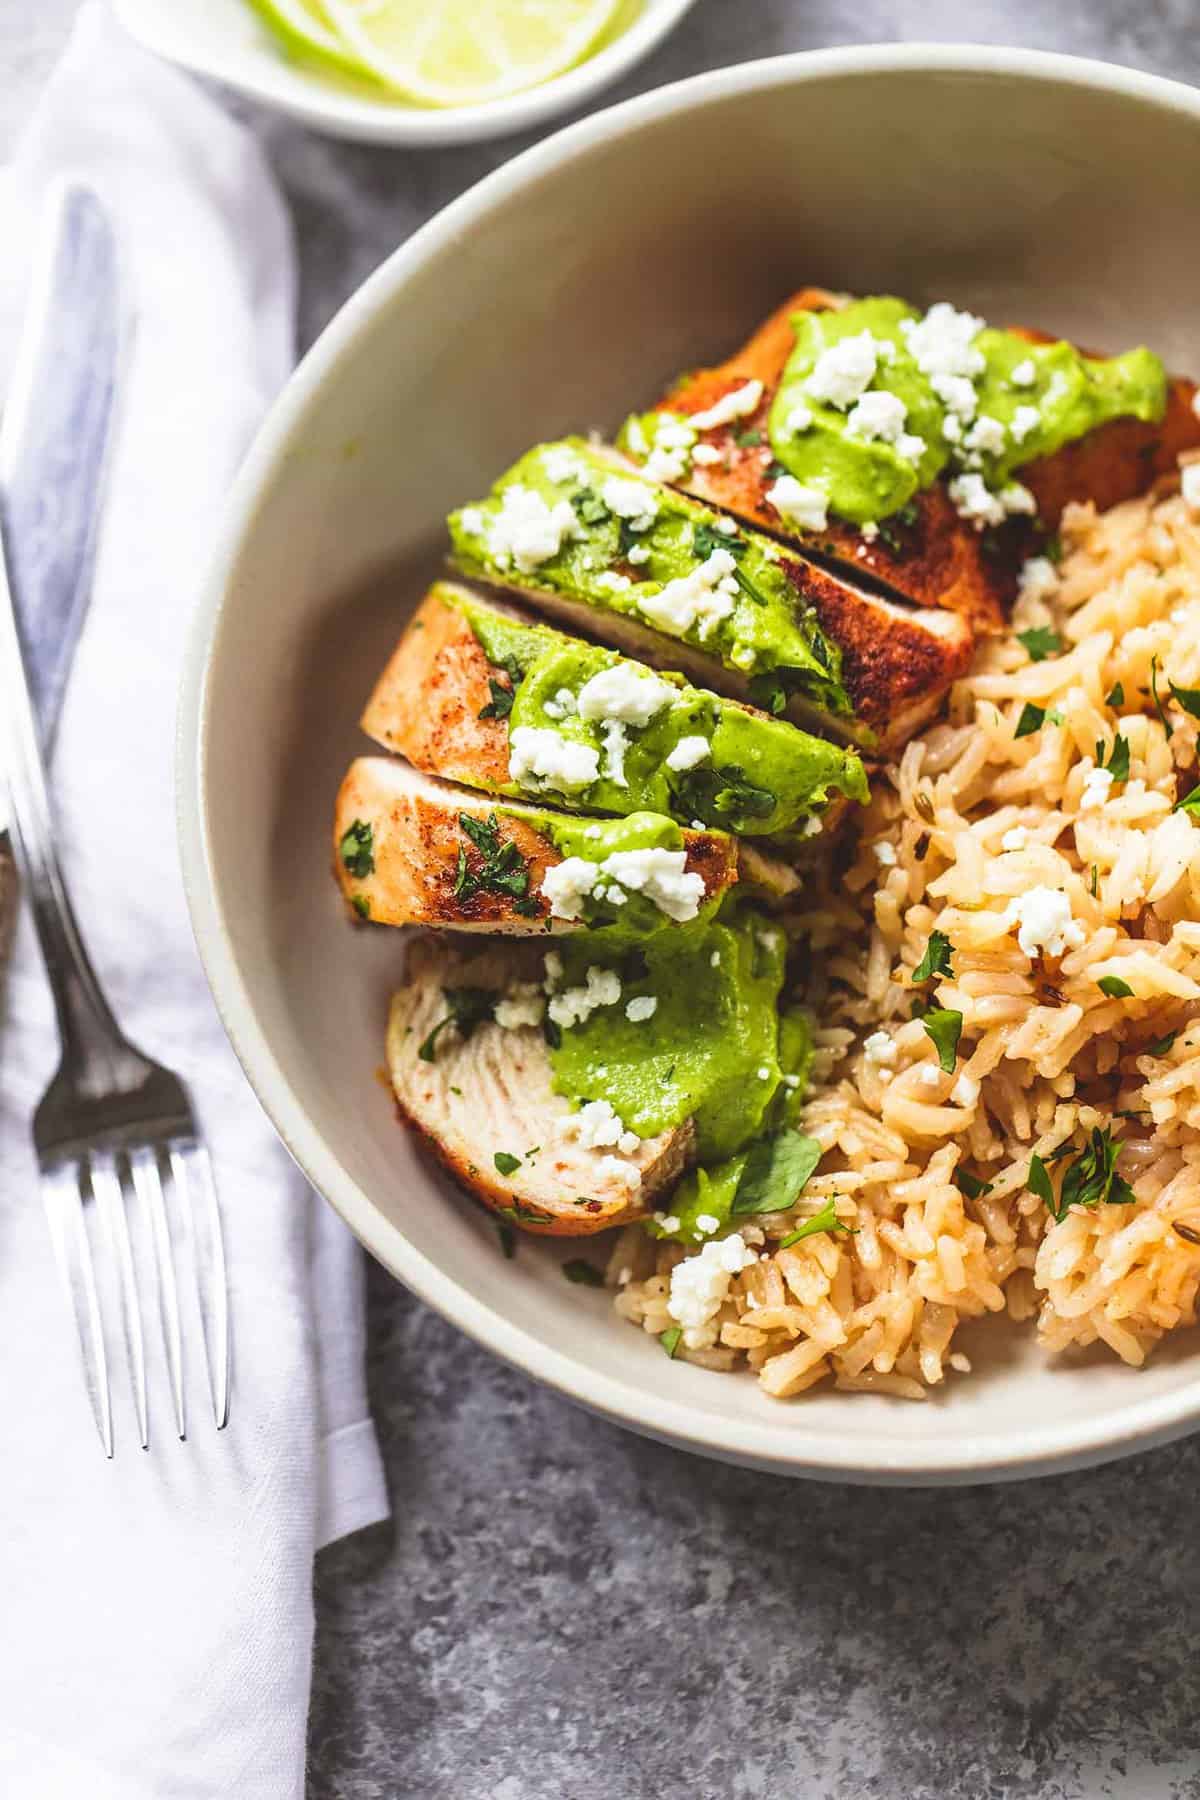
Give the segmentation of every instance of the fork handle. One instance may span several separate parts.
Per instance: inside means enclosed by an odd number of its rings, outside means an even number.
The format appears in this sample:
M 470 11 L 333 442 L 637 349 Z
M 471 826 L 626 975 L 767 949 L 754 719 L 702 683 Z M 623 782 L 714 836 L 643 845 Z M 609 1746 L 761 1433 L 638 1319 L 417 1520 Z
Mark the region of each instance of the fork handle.
M 54 844 L 54 827 L 38 730 L 19 639 L 3 541 L 0 536 L 0 698 L 8 723 L 8 784 L 11 806 L 15 860 L 30 903 L 54 1001 L 65 1058 L 123 1050 L 123 1039 L 94 972 L 73 913 Z

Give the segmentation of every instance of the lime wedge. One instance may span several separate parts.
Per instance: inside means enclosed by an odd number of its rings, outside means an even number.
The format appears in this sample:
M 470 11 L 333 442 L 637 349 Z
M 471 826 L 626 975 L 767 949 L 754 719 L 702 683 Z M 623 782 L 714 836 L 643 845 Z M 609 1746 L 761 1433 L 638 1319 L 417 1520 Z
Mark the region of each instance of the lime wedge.
M 344 44 L 375 77 L 409 98 L 430 106 L 449 107 L 481 104 L 530 88 L 565 72 L 588 55 L 619 9 L 622 0 L 322 0 L 325 13 Z
M 358 58 L 349 51 L 331 25 L 322 0 L 249 0 L 250 5 L 288 54 L 317 62 L 361 78 L 375 79 L 370 70 L 364 69 Z

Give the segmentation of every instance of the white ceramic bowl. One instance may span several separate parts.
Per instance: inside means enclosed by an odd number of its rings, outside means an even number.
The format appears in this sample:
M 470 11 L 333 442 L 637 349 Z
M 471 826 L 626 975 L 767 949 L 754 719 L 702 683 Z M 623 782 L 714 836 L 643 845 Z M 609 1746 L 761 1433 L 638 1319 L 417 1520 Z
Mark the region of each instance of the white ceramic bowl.
M 489 139 L 524 130 L 587 103 L 647 55 L 694 4 L 696 0 L 627 0 L 633 21 L 597 53 L 562 76 L 531 90 L 482 105 L 441 110 L 408 105 L 373 91 L 369 84 L 324 77 L 304 64 L 288 60 L 246 0 L 115 0 L 116 13 L 127 31 L 154 53 L 332 136 L 404 147 L 438 147 Z
M 490 1224 L 417 1156 L 377 1078 L 389 987 L 401 964 L 400 935 L 347 923 L 327 867 L 330 806 L 346 761 L 362 747 L 355 715 L 444 544 L 442 517 L 541 437 L 616 421 L 678 369 L 723 353 L 787 292 L 804 282 L 954 301 L 1119 348 L 1144 338 L 1181 370 L 1200 367 L 1196 299 L 1200 291 L 1200 95 L 1161 80 L 1071 59 L 975 47 L 837 50 L 733 68 L 648 95 L 578 124 L 492 174 L 397 251 L 347 305 L 300 367 L 267 422 L 232 497 L 192 641 L 182 701 L 179 778 L 184 866 L 199 945 L 230 1036 L 265 1107 L 297 1160 L 377 1257 L 419 1295 L 497 1353 L 608 1417 L 684 1446 L 780 1471 L 867 1481 L 964 1481 L 1039 1473 L 1112 1456 L 1184 1433 L 1200 1419 L 1194 1336 L 1135 1373 L 1104 1355 L 1048 1362 L 1025 1333 L 989 1321 L 963 1334 L 976 1370 L 921 1405 L 822 1390 L 788 1405 L 769 1402 L 749 1377 L 718 1376 L 679 1364 L 612 1314 L 607 1298 L 563 1281 L 560 1252 L 529 1241 L 506 1263 Z

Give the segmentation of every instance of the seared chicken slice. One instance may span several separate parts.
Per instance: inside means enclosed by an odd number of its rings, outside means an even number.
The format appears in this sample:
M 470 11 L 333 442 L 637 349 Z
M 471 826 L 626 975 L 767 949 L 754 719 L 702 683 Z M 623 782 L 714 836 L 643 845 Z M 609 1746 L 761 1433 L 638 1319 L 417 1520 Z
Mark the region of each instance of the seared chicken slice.
M 869 787 L 858 755 L 737 702 L 687 685 L 677 676 L 665 683 L 642 664 L 620 659 L 612 652 L 567 636 L 455 584 L 439 581 L 427 593 L 381 676 L 360 721 L 367 734 L 424 770 L 477 790 L 516 797 L 544 797 L 574 808 L 624 816 L 645 809 L 758 839 L 781 839 L 792 849 L 843 817 L 851 798 L 865 802 Z M 591 750 L 598 773 L 581 787 L 551 793 L 520 756 L 531 729 L 564 731 L 569 741 Z M 622 780 L 609 774 L 604 705 L 625 720 L 620 735 Z
M 796 724 L 891 755 L 936 711 L 950 683 L 966 670 L 974 640 L 967 618 L 935 608 L 916 609 L 863 588 L 678 492 L 640 476 L 615 451 L 576 440 L 536 447 L 500 479 L 487 500 L 459 509 L 448 521 L 458 567 L 660 669 L 680 668 L 695 684 L 781 712 Z M 535 531 L 526 554 L 522 531 Z M 619 517 L 603 496 L 627 509 Z
M 596 820 L 593 824 L 511 801 L 497 805 L 486 797 L 441 783 L 397 760 L 369 756 L 354 761 L 337 796 L 334 826 L 334 867 L 344 894 L 359 916 L 388 925 L 422 924 L 464 931 L 528 935 L 579 929 L 587 922 L 603 924 L 615 919 L 634 893 L 643 894 L 662 918 L 687 919 L 737 880 L 736 844 L 726 833 L 679 831 L 682 850 L 658 850 L 622 843 L 617 857 L 608 835 L 625 822 Z M 595 894 L 571 916 L 572 894 L 558 889 L 553 904 L 543 885 L 555 890 L 554 874 L 567 859 L 554 835 L 567 828 L 591 849 L 584 832 L 596 831 L 596 859 L 583 858 L 589 869 L 599 863 Z M 627 852 L 649 864 L 649 874 L 637 866 L 622 868 L 619 857 Z M 639 815 L 652 829 L 669 823 L 652 815 Z
M 420 935 L 408 947 L 404 984 L 392 1000 L 387 1037 L 387 1064 L 401 1114 L 464 1188 L 521 1229 L 545 1235 L 584 1236 L 645 1216 L 657 1195 L 681 1174 L 693 1155 L 695 1134 L 690 1121 L 638 1143 L 631 1155 L 614 1145 L 595 1147 L 583 1141 L 568 1099 L 552 1091 L 549 1053 L 538 1022 L 503 1026 L 491 1015 L 507 991 L 509 1016 L 536 1018 L 543 951 L 531 944 L 487 944 L 468 949 L 444 939 Z

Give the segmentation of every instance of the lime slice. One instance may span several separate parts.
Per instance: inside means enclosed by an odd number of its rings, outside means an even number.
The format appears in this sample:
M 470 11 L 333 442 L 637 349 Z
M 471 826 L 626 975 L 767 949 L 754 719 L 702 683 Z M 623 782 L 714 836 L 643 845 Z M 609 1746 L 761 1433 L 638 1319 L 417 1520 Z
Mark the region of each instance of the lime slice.
M 621 0 L 323 0 L 324 10 L 344 43 L 378 79 L 412 99 L 431 106 L 448 107 L 481 104 L 536 86 L 570 69 L 590 52 L 621 6 Z
M 364 68 L 358 58 L 349 51 L 331 25 L 322 0 L 249 0 L 250 5 L 289 54 L 314 61 L 363 78 L 374 79 L 372 72 Z

